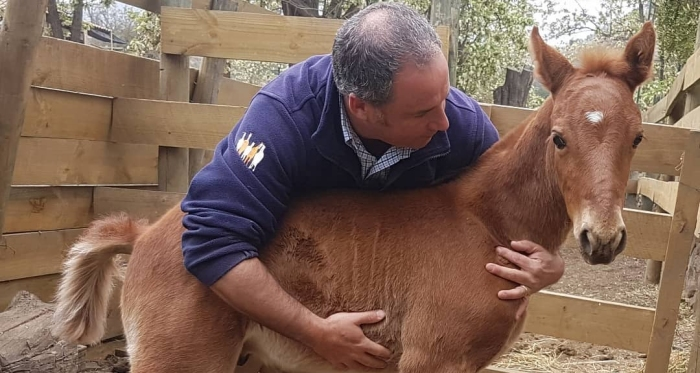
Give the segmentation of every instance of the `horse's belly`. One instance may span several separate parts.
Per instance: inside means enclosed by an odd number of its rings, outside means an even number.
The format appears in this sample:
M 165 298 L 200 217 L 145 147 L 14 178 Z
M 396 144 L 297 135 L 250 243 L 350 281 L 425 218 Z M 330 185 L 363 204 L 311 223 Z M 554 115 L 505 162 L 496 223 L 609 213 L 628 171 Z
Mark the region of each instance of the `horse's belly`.
M 257 324 L 254 324 L 249 327 L 246 337 L 246 341 L 242 353 L 244 355 L 249 353 L 257 357 L 262 361 L 264 365 L 288 373 L 366 373 L 362 371 L 346 370 L 340 371 L 333 368 L 333 366 L 309 349 L 298 343 Z M 392 369 L 385 370 L 372 370 L 377 373 L 396 373 L 399 371 Z

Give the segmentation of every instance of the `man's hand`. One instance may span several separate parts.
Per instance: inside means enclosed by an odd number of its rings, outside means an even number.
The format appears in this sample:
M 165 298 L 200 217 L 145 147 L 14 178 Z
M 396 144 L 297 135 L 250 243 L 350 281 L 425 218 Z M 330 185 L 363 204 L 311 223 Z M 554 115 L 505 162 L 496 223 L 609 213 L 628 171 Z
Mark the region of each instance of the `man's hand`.
M 511 245 L 513 250 L 500 246 L 496 249 L 498 254 L 521 269 L 515 269 L 506 267 L 493 263 L 488 263 L 486 269 L 493 274 L 521 285 L 512 289 L 499 291 L 498 296 L 502 299 L 521 299 L 539 291 L 544 288 L 557 282 L 562 276 L 564 272 L 564 262 L 558 252 L 550 253 L 541 246 L 529 241 L 513 241 Z
M 369 370 L 373 368 L 385 368 L 387 359 L 392 355 L 389 350 L 366 337 L 359 325 L 380 322 L 386 316 L 380 311 L 374 311 L 351 313 L 338 313 L 325 318 L 317 316 L 284 291 L 263 265 L 257 258 L 252 258 L 239 263 L 210 288 L 232 307 L 264 326 L 308 346 L 338 369 Z
M 312 349 L 338 369 L 367 370 L 367 367 L 381 369 L 386 367 L 386 360 L 390 358 L 391 354 L 389 350 L 367 338 L 359 326 L 363 324 L 371 324 L 381 321 L 385 316 L 384 311 L 367 311 L 369 312 L 346 313 L 336 313 L 325 319 L 325 324 L 321 334 L 310 343 Z

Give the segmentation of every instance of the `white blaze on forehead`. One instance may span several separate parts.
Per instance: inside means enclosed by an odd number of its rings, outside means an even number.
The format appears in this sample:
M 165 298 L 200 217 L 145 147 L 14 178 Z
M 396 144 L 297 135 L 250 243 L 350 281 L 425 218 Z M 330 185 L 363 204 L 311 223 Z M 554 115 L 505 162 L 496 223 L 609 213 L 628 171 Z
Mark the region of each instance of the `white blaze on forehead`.
M 586 117 L 590 122 L 594 123 L 598 123 L 602 121 L 603 117 L 604 117 L 602 112 L 598 111 L 592 111 L 586 113 Z

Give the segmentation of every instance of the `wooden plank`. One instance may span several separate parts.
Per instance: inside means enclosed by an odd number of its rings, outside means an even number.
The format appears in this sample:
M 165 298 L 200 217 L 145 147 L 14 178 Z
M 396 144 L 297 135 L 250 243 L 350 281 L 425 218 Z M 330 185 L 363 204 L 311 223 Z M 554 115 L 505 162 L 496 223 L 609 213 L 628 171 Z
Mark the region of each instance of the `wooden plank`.
M 665 260 L 666 254 L 666 246 L 668 233 L 671 225 L 671 215 L 665 214 L 624 208 L 623 211 L 623 219 L 627 228 L 627 244 L 625 249 L 622 254 L 626 256 L 643 259 L 649 259 L 661 261 Z M 579 244 L 577 238 L 570 234 L 562 247 L 574 248 L 578 248 Z
M 154 146 L 135 144 L 122 144 L 96 141 L 61 139 L 31 138 L 20 138 L 16 167 L 13 177 L 13 185 L 29 185 L 132 184 L 153 184 L 157 182 L 158 149 Z
M 117 0 L 120 2 L 136 7 L 140 9 L 149 11 L 153 13 L 160 14 L 160 5 L 159 0 Z M 237 11 L 242 12 L 247 12 L 269 14 L 278 14 L 258 6 L 250 3 L 244 0 L 233 2 L 237 2 Z M 209 0 L 192 0 L 192 8 L 197 9 L 209 9 Z
M 691 57 L 687 60 L 685 66 L 687 66 L 684 78 L 683 87 L 683 91 L 688 90 L 692 86 L 700 82 L 700 49 L 697 49 Z
M 21 188 L 13 187 L 10 194 L 10 198 L 6 214 L 5 233 L 76 228 L 86 227 L 92 219 L 92 187 L 36 187 Z
M 46 302 L 53 302 L 55 291 L 61 276 L 57 274 L 52 274 L 50 275 L 40 276 L 2 282 L 0 282 L 0 311 L 5 310 L 18 291 L 25 290 L 35 295 L 43 301 Z
M 685 76 L 687 71 L 686 66 L 683 66 L 669 89 L 669 91 L 666 96 L 667 98 L 666 106 L 666 110 L 665 110 L 667 114 L 671 113 L 676 105 L 682 97 L 681 92 L 683 91 L 684 83 Z
M 559 294 L 547 291 L 541 291 L 531 297 L 524 331 L 534 333 L 584 342 L 646 353 L 650 336 L 655 309 L 634 306 L 570 295 Z
M 297 63 L 313 55 L 330 53 L 335 35 L 343 20 L 292 16 L 281 17 L 276 15 L 190 9 L 180 9 L 172 7 L 162 7 L 161 12 L 161 49 L 166 53 L 235 59 L 287 63 Z M 443 43 L 443 52 L 447 58 L 448 46 L 448 26 L 438 26 L 437 30 Z
M 637 151 L 632 163 L 632 170 L 666 174 L 675 176 L 679 174 L 678 168 L 689 129 L 651 123 L 643 123 L 645 139 Z M 491 118 L 499 133 L 504 134 L 511 130 L 523 121 L 535 109 L 520 108 L 497 105 L 493 105 L 491 111 Z
M 692 129 L 700 130 L 700 106 L 699 106 L 683 116 L 679 121 L 675 123 L 675 126 Z
M 245 111 L 244 107 L 151 100 L 123 99 L 114 99 L 114 115 L 110 140 L 122 143 L 147 144 L 185 148 L 212 149 L 228 134 L 242 116 Z
M 0 246 L 0 281 L 6 281 L 39 276 L 60 273 L 65 252 L 84 230 L 82 229 L 68 229 L 63 230 L 9 234 L 5 235 L 6 239 L 6 246 Z
M 133 189 L 102 187 L 96 187 L 94 191 L 94 204 L 95 216 L 100 216 L 113 213 L 121 212 L 125 212 L 135 219 L 146 219 L 151 222 L 153 222 L 158 219 L 166 212 L 174 206 L 180 203 L 185 194 L 176 192 L 150 191 Z
M 231 79 L 223 78 L 220 83 L 218 97 L 216 103 L 220 105 L 240 106 L 247 107 L 255 94 L 257 94 L 262 87 L 247 83 L 238 81 Z
M 651 107 L 646 110 L 642 115 L 642 118 L 644 122 L 656 123 L 660 123 L 667 115 L 666 109 L 668 96 L 664 96 L 664 97 Z
M 97 140 L 105 141 L 109 138 L 112 110 L 112 99 L 108 97 L 84 94 L 60 90 L 31 87 L 31 98 L 28 103 L 22 136 L 73 139 Z
M 38 86 L 99 95 L 152 99 L 157 99 L 159 90 L 159 64 L 157 60 L 143 58 L 123 53 L 100 49 L 95 47 L 50 37 L 43 37 L 37 55 L 32 84 Z
M 654 320 L 651 340 L 648 347 L 649 354 L 647 358 L 645 372 L 650 373 L 665 371 L 668 366 L 679 313 L 679 307 L 688 263 L 695 236 L 694 235 L 700 203 L 700 131 L 691 131 L 684 149 L 685 153 L 683 166 L 679 180 L 678 191 L 667 248 L 667 254 L 660 282 L 656 314 Z
M 638 187 L 637 194 L 641 194 L 647 197 L 669 214 L 673 214 L 675 206 L 678 189 L 678 182 L 672 181 L 663 181 L 646 177 L 641 177 L 638 182 Z

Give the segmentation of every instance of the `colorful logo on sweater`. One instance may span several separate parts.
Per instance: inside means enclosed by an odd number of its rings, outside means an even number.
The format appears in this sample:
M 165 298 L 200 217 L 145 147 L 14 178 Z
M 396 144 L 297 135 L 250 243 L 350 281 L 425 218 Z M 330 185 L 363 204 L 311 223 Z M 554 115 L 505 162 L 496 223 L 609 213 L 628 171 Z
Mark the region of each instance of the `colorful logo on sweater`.
M 265 144 L 261 142 L 256 144 L 251 138 L 252 134 L 244 132 L 241 138 L 237 141 L 236 150 L 246 166 L 253 171 L 255 171 L 256 167 L 262 160 L 264 156 Z

